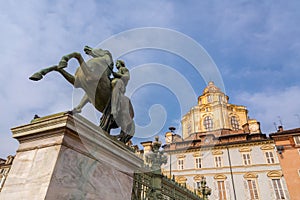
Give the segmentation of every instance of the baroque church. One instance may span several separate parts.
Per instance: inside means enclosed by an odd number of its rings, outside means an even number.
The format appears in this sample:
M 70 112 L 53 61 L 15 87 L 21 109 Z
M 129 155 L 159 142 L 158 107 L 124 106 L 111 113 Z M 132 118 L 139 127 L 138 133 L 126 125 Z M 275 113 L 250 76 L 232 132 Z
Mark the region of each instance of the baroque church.
M 254 119 L 249 119 L 246 107 L 229 103 L 229 97 L 224 94 L 213 82 L 209 82 L 202 94 L 198 99 L 198 104 L 190 109 L 190 111 L 182 117 L 182 135 L 176 134 L 173 129 L 165 134 L 166 143 L 163 147 L 168 156 L 168 163 L 163 166 L 163 173 L 168 176 L 173 178 L 179 183 L 184 185 L 193 190 L 200 186 L 200 181 L 202 176 L 206 177 L 207 184 L 213 191 L 208 199 L 218 199 L 222 200 L 229 199 L 258 199 L 262 200 L 279 199 L 290 199 L 286 181 L 280 164 L 274 141 L 261 132 L 260 127 L 260 123 Z M 145 151 L 148 145 L 143 144 Z

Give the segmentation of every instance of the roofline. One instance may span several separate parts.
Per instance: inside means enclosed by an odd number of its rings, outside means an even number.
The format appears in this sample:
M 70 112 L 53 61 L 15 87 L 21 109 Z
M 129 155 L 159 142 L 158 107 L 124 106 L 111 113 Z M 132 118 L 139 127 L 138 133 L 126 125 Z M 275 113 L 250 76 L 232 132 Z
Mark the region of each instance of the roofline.
M 274 140 L 270 138 L 266 138 L 266 139 L 255 140 L 245 141 L 241 141 L 229 142 L 221 144 L 202 145 L 198 146 L 190 146 L 176 149 L 168 150 L 163 150 L 166 152 L 172 152 L 184 150 L 200 149 L 203 148 L 218 147 L 225 146 L 223 147 L 234 145 L 245 144 L 261 142 L 268 142 L 266 141 L 274 142 Z M 163 148 L 164 148 L 170 145 L 164 145 Z
M 284 130 L 280 132 L 270 133 L 269 136 L 271 137 L 275 136 L 284 135 L 295 133 L 300 133 L 300 128 L 296 128 L 294 129 Z

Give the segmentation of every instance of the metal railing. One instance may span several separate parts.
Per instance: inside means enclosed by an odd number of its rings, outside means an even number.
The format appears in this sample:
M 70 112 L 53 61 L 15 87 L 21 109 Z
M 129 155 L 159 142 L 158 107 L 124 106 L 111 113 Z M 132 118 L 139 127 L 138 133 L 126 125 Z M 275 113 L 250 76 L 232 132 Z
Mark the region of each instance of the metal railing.
M 207 200 L 208 195 L 210 195 L 211 191 L 206 185 L 206 181 L 204 177 L 202 178 L 201 183 L 201 188 L 197 189 L 197 194 L 189 190 L 185 187 L 174 181 L 174 179 L 170 179 L 162 175 L 161 169 L 161 165 L 167 163 L 167 156 L 161 151 L 159 151 L 161 144 L 158 137 L 155 137 L 155 141 L 152 144 L 152 151 L 145 155 L 145 165 L 141 171 L 134 174 L 133 186 L 132 191 L 132 196 L 131 200 Z M 198 193 L 201 197 L 197 195 Z
M 134 182 L 132 192 L 132 200 L 203 200 L 195 193 L 194 193 L 183 186 L 172 180 L 160 174 L 157 174 L 153 172 L 147 172 L 143 173 L 134 173 Z

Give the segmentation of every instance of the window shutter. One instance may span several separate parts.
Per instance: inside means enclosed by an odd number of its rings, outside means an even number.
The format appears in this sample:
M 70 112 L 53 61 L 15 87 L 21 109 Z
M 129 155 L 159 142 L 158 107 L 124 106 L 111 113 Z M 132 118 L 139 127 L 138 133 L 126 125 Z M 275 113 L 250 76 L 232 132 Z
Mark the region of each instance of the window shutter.
M 214 199 L 219 199 L 219 192 L 217 184 L 217 181 L 214 181 L 214 188 L 213 193 Z
M 227 180 L 226 182 L 225 180 L 225 185 L 226 189 L 225 187 L 226 191 L 226 199 L 232 199 L 234 198 L 231 198 L 231 194 L 230 189 L 231 188 L 229 182 L 229 180 Z
M 272 179 L 271 178 L 268 182 L 270 190 L 271 191 L 272 191 L 270 194 L 270 199 L 275 199 L 275 190 L 272 183 Z
M 249 200 L 250 198 L 249 192 L 249 188 L 248 185 L 247 180 L 244 180 L 243 182 L 245 194 L 246 199 Z

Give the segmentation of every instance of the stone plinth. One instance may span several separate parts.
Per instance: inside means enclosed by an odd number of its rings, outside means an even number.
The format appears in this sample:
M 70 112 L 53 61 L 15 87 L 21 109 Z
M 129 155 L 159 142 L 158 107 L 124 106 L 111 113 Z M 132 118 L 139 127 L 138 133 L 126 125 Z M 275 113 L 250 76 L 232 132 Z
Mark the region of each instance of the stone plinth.
M 60 113 L 55 115 L 36 119 L 31 123 L 26 125 L 17 127 L 12 129 L 13 137 L 18 140 L 20 144 L 11 169 L 0 196 L 0 200 L 17 199 L 28 199 L 32 200 L 53 199 L 59 200 L 64 199 L 69 200 L 89 199 L 93 200 L 97 199 L 106 200 L 131 199 L 131 193 L 133 181 L 133 172 L 142 166 L 143 161 L 132 152 L 123 144 L 114 140 L 106 134 L 98 127 L 80 116 L 73 116 L 66 113 Z

